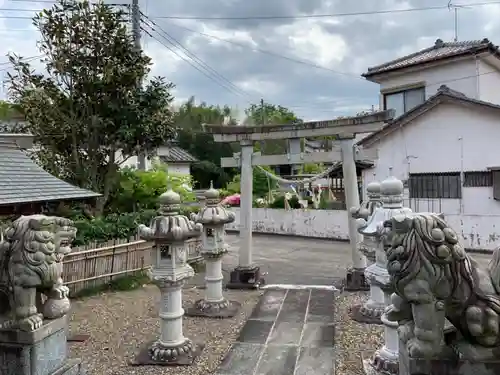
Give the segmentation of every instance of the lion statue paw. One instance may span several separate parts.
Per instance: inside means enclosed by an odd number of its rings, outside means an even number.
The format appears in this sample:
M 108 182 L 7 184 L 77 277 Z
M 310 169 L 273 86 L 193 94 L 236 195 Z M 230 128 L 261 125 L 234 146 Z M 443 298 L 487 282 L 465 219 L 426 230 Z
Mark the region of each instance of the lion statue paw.
M 43 324 L 43 315 L 41 314 L 36 314 L 31 316 L 30 316 L 20 320 L 18 323 L 19 329 L 23 331 L 34 331 L 40 328 Z
M 427 358 L 431 357 L 436 354 L 436 348 L 432 345 L 426 342 L 422 341 L 415 337 L 408 339 L 407 345 L 407 349 L 410 357 L 415 358 Z

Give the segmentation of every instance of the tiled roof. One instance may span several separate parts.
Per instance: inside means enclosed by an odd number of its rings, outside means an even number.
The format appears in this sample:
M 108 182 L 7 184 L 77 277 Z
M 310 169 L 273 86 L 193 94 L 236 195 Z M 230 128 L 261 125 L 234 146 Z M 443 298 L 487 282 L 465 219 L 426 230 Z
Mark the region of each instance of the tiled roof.
M 500 58 L 498 50 L 498 46 L 493 45 L 488 39 L 470 41 L 452 42 L 444 42 L 439 38 L 432 47 L 422 50 L 377 66 L 369 68 L 367 72 L 361 76 L 368 77 L 378 74 L 431 62 L 438 60 L 469 54 L 473 55 L 482 52 L 490 52 L 495 54 Z
M 173 163 L 177 162 L 180 163 L 184 162 L 186 163 L 197 162 L 198 160 L 192 155 L 188 152 L 181 148 L 176 146 L 168 146 L 168 150 L 167 155 L 164 155 L 160 156 L 160 160 L 167 163 L 169 162 Z
M 82 199 L 96 197 L 100 196 L 100 194 L 87 190 L 76 187 L 59 179 L 45 171 L 29 158 L 29 156 L 18 147 L 16 143 L 6 140 L 0 140 L 0 205 L 59 200 Z
M 416 117 L 428 111 L 438 105 L 442 103 L 471 104 L 500 111 L 500 105 L 498 105 L 488 102 L 471 98 L 460 92 L 451 89 L 445 85 L 442 85 L 438 90 L 436 94 L 432 96 L 423 103 L 419 105 L 389 122 L 381 129 L 369 135 L 358 142 L 357 145 L 364 145 L 369 144 L 383 137 L 388 134 L 394 129 L 398 129 L 410 122 Z

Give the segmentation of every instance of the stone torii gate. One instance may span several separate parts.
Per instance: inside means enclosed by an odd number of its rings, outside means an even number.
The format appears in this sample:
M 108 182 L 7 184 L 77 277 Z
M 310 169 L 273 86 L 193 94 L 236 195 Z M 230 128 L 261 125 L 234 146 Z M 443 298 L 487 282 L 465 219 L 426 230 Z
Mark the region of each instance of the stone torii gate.
M 231 272 L 228 288 L 257 288 L 263 281 L 259 267 L 252 262 L 252 231 L 253 167 L 270 165 L 342 162 L 349 229 L 353 267 L 347 271 L 345 288 L 349 290 L 361 290 L 367 288 L 364 278 L 364 270 L 366 266 L 366 258 L 357 250 L 357 243 L 360 239 L 355 219 L 350 216 L 348 208 L 360 205 L 355 160 L 375 160 L 377 156 L 376 150 L 367 150 L 355 148 L 355 135 L 380 130 L 383 125 L 394 117 L 394 110 L 387 110 L 359 116 L 325 121 L 307 122 L 298 124 L 276 125 L 244 126 L 204 125 L 205 131 L 212 134 L 215 142 L 229 143 L 240 142 L 241 152 L 233 155 L 233 157 L 221 158 L 221 167 L 241 167 L 240 226 L 240 245 L 238 266 Z M 302 153 L 300 139 L 334 135 L 339 139 L 338 145 L 331 151 L 327 152 Z M 263 155 L 259 152 L 254 153 L 254 142 L 283 139 L 289 140 L 289 153 L 280 155 Z

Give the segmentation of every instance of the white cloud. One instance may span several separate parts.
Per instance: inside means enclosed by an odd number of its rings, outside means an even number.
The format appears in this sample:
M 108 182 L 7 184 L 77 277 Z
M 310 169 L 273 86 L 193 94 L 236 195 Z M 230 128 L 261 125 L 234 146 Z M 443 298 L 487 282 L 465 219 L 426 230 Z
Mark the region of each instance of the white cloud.
M 272 81 L 268 79 L 261 79 L 256 77 L 252 77 L 247 79 L 234 82 L 236 85 L 245 91 L 258 94 L 265 96 L 274 95 L 278 94 L 281 90 L 282 86 L 278 82 Z
M 189 27 L 202 33 L 210 35 L 216 38 L 208 38 L 202 35 L 194 33 L 187 39 L 187 48 L 199 46 L 201 44 L 209 44 L 215 46 L 219 46 L 233 50 L 239 48 L 237 45 L 228 43 L 217 39 L 218 38 L 249 46 L 250 48 L 254 48 L 258 47 L 258 44 L 249 32 L 240 30 L 229 30 L 218 28 L 208 24 L 198 22 L 196 27 Z
M 484 18 L 483 27 L 484 32 L 489 33 L 493 33 L 494 31 L 498 31 L 498 27 L 499 25 L 498 21 L 500 17 L 500 4 L 489 4 L 481 7 L 479 11 L 480 17 Z
M 293 24 L 281 26 L 276 30 L 276 34 L 286 39 L 291 50 L 294 55 L 303 60 L 307 60 L 326 67 L 333 67 L 342 62 L 345 58 L 349 56 L 349 47 L 342 35 L 327 32 L 322 26 L 321 22 L 305 19 L 293 23 Z M 336 21 L 332 19 L 327 23 L 335 23 Z
M 158 42 L 154 41 L 148 43 L 145 47 L 145 53 L 152 59 L 152 63 L 150 76 L 164 76 L 168 79 L 172 79 L 173 74 L 176 72 L 180 65 L 186 64 L 182 58 L 190 60 L 182 51 L 176 51 L 177 55 L 172 52 Z

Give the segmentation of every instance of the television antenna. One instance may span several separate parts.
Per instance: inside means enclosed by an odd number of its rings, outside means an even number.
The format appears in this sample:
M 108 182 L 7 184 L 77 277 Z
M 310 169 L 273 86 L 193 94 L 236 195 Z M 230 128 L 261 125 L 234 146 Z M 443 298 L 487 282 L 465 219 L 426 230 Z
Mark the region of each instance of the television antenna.
M 447 5 L 449 11 L 453 11 L 454 13 L 454 42 L 458 42 L 458 22 L 459 24 L 458 13 L 459 9 L 461 9 L 470 8 L 464 5 L 457 5 L 452 3 L 452 0 L 449 0 L 448 4 Z

